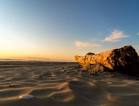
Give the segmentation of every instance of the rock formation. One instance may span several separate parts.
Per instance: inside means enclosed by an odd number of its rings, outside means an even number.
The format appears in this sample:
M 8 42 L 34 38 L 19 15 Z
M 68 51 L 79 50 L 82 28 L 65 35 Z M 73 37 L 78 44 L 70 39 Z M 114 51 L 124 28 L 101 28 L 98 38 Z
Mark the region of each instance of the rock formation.
M 83 70 L 86 70 L 92 73 L 94 73 L 102 71 L 107 71 L 105 70 L 112 71 L 117 71 L 123 73 L 125 73 L 131 75 L 139 75 L 139 58 L 137 53 L 133 47 L 129 45 L 130 46 L 125 46 L 121 48 L 117 49 L 114 49 L 99 53 L 100 54 L 88 53 L 84 56 L 75 56 L 75 60 L 85 69 Z

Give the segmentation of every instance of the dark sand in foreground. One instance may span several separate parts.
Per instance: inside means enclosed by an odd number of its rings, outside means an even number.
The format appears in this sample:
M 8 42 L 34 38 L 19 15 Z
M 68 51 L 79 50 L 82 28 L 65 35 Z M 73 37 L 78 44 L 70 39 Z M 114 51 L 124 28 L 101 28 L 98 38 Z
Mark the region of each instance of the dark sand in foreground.
M 115 73 L 102 73 L 98 75 L 92 76 L 90 76 L 86 73 L 80 72 L 76 63 L 70 63 L 38 62 L 0 62 L 0 106 L 139 106 L 139 80 L 138 80 L 134 78 L 123 75 L 122 75 Z

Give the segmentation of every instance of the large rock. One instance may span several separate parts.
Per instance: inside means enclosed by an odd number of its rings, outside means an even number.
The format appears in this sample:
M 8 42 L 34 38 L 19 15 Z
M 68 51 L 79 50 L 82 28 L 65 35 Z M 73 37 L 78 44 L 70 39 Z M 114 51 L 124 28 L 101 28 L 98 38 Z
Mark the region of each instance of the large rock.
M 118 49 L 114 49 L 99 53 L 100 54 L 89 53 L 84 56 L 75 56 L 75 59 L 84 69 L 89 71 L 90 72 L 95 73 L 97 72 L 109 70 L 110 71 L 119 71 L 117 72 L 125 73 L 131 75 L 139 75 L 139 58 L 137 53 L 133 47 L 131 46 L 125 46 L 123 47 Z

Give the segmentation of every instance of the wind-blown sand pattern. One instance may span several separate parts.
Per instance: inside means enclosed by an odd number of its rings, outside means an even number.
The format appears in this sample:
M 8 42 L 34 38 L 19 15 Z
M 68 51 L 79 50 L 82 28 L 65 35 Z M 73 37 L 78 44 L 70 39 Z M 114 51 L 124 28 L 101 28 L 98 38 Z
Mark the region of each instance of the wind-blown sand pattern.
M 0 62 L 0 106 L 139 106 L 139 80 L 136 79 L 128 76 L 124 76 L 120 74 L 116 73 L 112 73 L 104 72 L 94 76 L 90 76 L 86 73 L 79 70 L 78 65 L 77 63 L 64 63 L 44 62 Z

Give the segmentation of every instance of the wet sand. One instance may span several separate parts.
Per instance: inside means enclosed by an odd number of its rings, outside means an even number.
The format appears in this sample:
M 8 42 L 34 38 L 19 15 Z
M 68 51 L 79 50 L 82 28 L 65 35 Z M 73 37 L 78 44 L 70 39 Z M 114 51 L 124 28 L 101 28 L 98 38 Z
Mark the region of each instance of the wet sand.
M 121 75 L 117 73 L 112 73 L 104 72 L 94 76 L 91 76 L 86 73 L 80 71 L 77 64 L 76 63 L 44 62 L 0 62 L 0 106 L 139 106 L 139 81 L 135 78 L 123 75 Z

